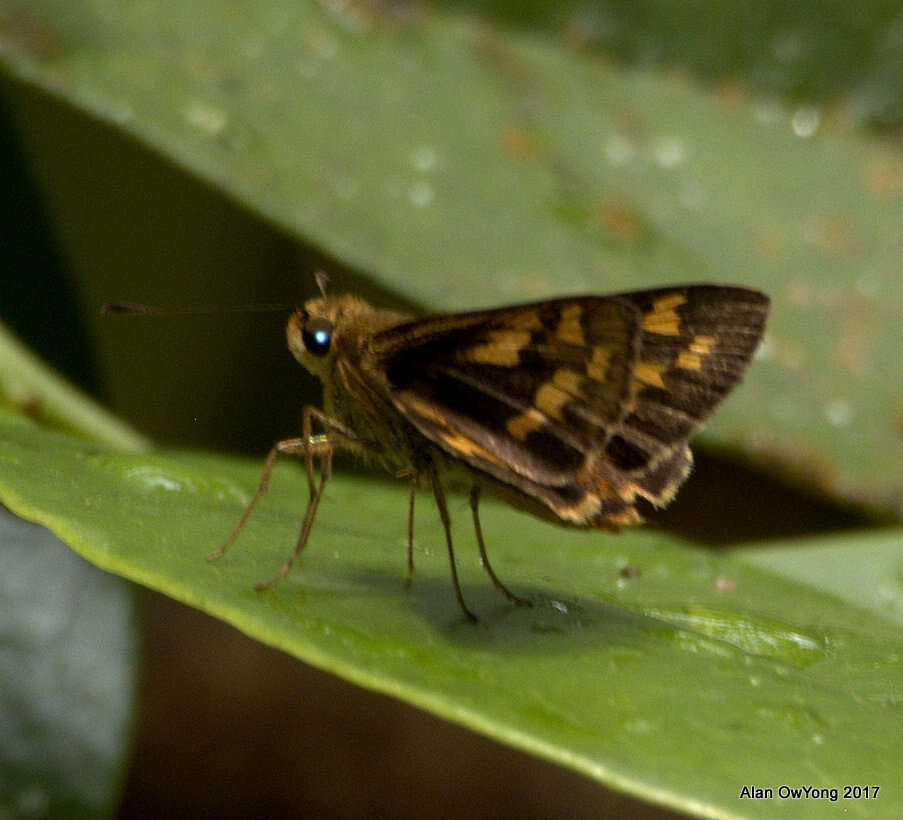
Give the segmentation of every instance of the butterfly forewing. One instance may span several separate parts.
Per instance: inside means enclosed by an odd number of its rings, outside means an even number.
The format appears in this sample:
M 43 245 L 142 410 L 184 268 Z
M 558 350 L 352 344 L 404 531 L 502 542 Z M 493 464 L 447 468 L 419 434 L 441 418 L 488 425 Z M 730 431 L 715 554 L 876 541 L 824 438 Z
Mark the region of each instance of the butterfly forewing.
M 391 396 L 398 410 L 423 434 L 451 454 L 493 474 L 519 474 L 544 485 L 564 485 L 585 462 L 587 452 L 603 446 L 617 428 L 630 396 L 640 334 L 641 313 L 629 303 L 597 297 L 559 300 L 498 310 L 416 321 L 380 334 L 374 349 L 385 350 L 382 361 Z

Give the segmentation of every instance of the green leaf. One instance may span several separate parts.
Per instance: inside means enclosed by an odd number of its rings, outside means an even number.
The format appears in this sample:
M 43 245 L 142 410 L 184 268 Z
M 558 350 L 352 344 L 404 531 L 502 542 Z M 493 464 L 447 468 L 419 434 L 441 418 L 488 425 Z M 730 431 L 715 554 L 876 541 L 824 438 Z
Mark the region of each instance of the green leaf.
M 738 94 L 711 95 L 672 75 L 617 70 L 570 50 L 560 40 L 511 32 L 451 11 L 401 12 L 394 7 L 304 2 L 245 2 L 240 13 L 218 0 L 145 5 L 41 0 L 11 5 L 0 33 L 0 59 L 10 74 L 126 132 L 259 215 L 408 298 L 443 310 L 581 290 L 600 291 L 688 280 L 725 280 L 757 286 L 773 295 L 775 306 L 764 351 L 743 392 L 720 411 L 707 435 L 822 493 L 899 513 L 903 491 L 903 459 L 898 458 L 903 371 L 898 367 L 903 294 L 897 248 L 903 212 L 903 161 L 895 148 L 856 132 L 843 118 L 815 108 L 796 109 Z M 90 231 L 98 216 L 83 206 L 81 186 L 61 224 Z M 56 130 L 38 121 L 30 128 L 38 142 Z M 59 155 L 54 138 L 46 152 Z
M 297 465 L 276 466 L 270 491 L 227 556 L 210 565 L 202 558 L 233 527 L 258 479 L 259 464 L 186 451 L 123 455 L 45 430 L 3 411 L 0 415 L 0 495 L 10 508 L 51 528 L 89 560 L 225 619 L 250 635 L 364 686 L 389 694 L 651 801 L 710 816 L 773 817 L 776 801 L 739 800 L 742 785 L 776 786 L 785 783 L 839 788 L 846 782 L 879 784 L 882 815 L 900 814 L 903 801 L 892 789 L 899 762 L 886 752 L 900 742 L 898 694 L 903 683 L 903 634 L 885 620 L 802 586 L 699 550 L 662 533 L 636 530 L 617 536 L 560 529 L 496 504 L 484 504 L 483 525 L 493 564 L 512 589 L 533 599 L 533 609 L 515 608 L 496 591 L 478 565 L 463 498 L 451 499 L 463 592 L 482 620 L 475 626 L 464 620 L 451 593 L 443 536 L 431 504 L 418 497 L 414 580 L 408 588 L 403 581 L 407 496 L 404 484 L 338 476 L 329 485 L 309 547 L 295 571 L 274 590 L 256 593 L 251 586 L 274 573 L 295 541 L 306 495 L 306 479 Z M 811 817 L 813 801 L 787 800 L 780 805 L 790 816 Z M 873 814 L 862 801 L 841 801 L 849 817 Z
M 857 117 L 891 124 L 900 120 L 903 76 L 896 69 L 901 62 L 900 11 L 897 3 L 879 0 L 853 5 L 812 0 L 787 3 L 776 0 L 751 4 L 740 0 L 676 3 L 665 0 L 566 0 L 556 3 L 502 0 L 454 0 L 440 5 L 471 8 L 515 27 L 538 30 L 552 36 L 561 36 L 575 48 L 598 50 L 628 64 L 692 70 L 708 80 L 730 83 L 735 94 L 745 87 L 764 93 L 804 100 L 833 100 L 850 108 Z
M 129 747 L 131 717 L 136 693 L 136 642 L 131 586 L 85 563 L 47 530 L 0 511 L 0 521 L 0 711 L 0 814 L 8 818 L 93 818 L 110 814 L 116 805 L 125 757 Z
M 807 539 L 751 545 L 732 551 L 732 555 L 744 562 L 790 578 L 834 595 L 852 605 L 866 609 L 903 625 L 903 530 L 896 528 Z
M 47 424 L 101 443 L 113 448 L 134 451 L 147 448 L 150 444 L 146 439 L 61 378 L 14 337 L 7 328 L 0 324 L 0 400 L 29 414 Z

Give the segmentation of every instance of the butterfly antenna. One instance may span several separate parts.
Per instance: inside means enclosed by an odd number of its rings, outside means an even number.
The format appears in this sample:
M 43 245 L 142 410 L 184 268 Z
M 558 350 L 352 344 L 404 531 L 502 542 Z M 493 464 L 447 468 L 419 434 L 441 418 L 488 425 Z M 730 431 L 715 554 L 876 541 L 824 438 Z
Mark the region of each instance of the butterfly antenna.
M 174 308 L 169 308 L 130 302 L 110 302 L 102 305 L 100 311 L 101 316 L 106 316 L 114 313 L 163 316 L 192 315 L 212 315 L 224 313 L 272 312 L 291 310 L 291 306 L 284 304 L 261 304 Z
M 328 284 L 329 284 L 329 275 L 323 270 L 320 269 L 315 272 L 315 281 L 322 295 L 325 297 Z

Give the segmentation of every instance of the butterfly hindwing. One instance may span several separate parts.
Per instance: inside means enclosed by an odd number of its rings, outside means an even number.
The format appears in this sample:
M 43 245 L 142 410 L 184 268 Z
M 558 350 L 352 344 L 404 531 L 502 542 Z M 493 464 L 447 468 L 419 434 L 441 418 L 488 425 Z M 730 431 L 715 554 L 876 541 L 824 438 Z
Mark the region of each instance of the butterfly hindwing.
M 619 428 L 595 459 L 584 483 L 586 496 L 575 506 L 588 516 L 587 523 L 599 526 L 631 524 L 641 520 L 635 505 L 639 497 L 661 507 L 668 503 L 690 472 L 693 458 L 687 443 L 729 391 L 739 382 L 762 336 L 769 303 L 763 293 L 742 288 L 702 285 L 626 293 L 617 297 L 635 306 L 642 314 L 640 345 L 632 382 L 631 396 Z
M 762 293 L 739 288 L 703 285 L 676 289 L 665 289 L 628 293 L 618 297 L 636 306 L 642 313 L 640 350 L 633 378 L 632 398 L 619 431 L 607 445 L 606 453 L 616 466 L 627 472 L 648 468 L 674 449 L 683 447 L 742 376 L 761 338 L 769 301 Z M 650 491 L 651 500 L 667 500 L 668 493 Z

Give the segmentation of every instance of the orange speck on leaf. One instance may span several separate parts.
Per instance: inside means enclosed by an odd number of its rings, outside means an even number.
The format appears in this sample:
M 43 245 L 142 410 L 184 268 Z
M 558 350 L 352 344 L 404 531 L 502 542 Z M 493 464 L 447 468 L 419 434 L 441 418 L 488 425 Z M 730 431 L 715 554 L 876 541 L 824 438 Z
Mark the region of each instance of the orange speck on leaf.
M 501 149 L 504 155 L 513 159 L 523 161 L 536 159 L 540 153 L 540 146 L 539 141 L 535 135 L 524 129 L 517 126 L 508 126 L 503 129 L 500 134 Z
M 596 221 L 608 234 L 625 245 L 634 246 L 644 238 L 645 232 L 645 226 L 640 216 L 636 210 L 622 203 L 604 203 L 597 209 Z
M 903 167 L 897 159 L 887 156 L 873 156 L 866 160 L 863 170 L 865 184 L 868 191 L 875 196 L 886 196 L 891 194 L 903 192 Z

